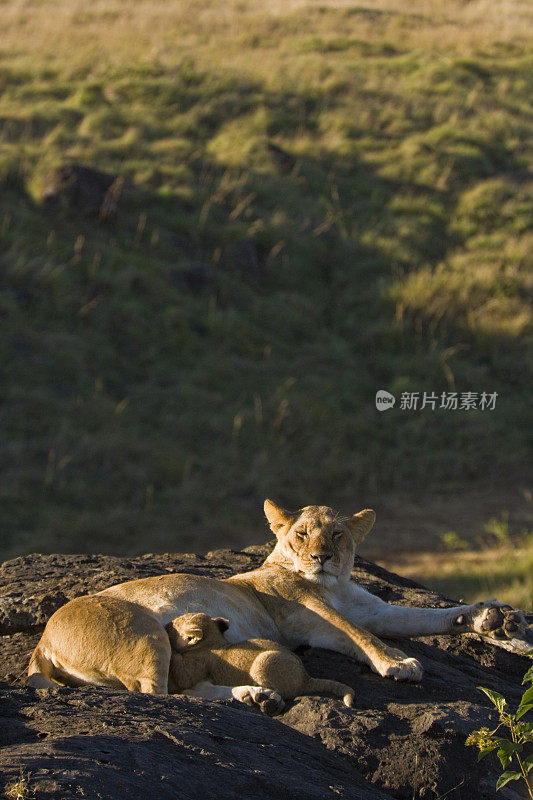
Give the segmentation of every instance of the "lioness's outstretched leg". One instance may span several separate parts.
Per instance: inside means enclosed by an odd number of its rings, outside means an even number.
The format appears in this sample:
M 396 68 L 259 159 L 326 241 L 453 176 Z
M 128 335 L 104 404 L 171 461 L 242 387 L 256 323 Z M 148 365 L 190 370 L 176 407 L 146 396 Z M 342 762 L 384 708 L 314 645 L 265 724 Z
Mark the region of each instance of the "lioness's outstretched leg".
M 318 598 L 310 594 L 301 599 L 298 607 L 282 621 L 277 623 L 284 636 L 294 644 L 304 643 L 314 646 L 333 650 L 350 656 L 369 665 L 371 669 L 382 676 L 405 680 L 417 681 L 421 679 L 423 672 L 422 666 L 416 659 L 407 657 L 402 651 L 388 646 L 372 633 L 352 623 L 346 618 Z
M 343 605 L 342 612 L 353 624 L 359 625 L 376 634 L 388 637 L 408 637 L 441 634 L 458 634 L 472 632 L 478 633 L 489 640 L 515 652 L 526 652 L 531 649 L 531 644 L 525 640 L 528 627 L 524 613 L 496 600 L 489 600 L 472 604 L 447 608 L 421 608 L 392 605 L 371 594 L 353 582 L 350 587 L 352 596 L 351 602 Z

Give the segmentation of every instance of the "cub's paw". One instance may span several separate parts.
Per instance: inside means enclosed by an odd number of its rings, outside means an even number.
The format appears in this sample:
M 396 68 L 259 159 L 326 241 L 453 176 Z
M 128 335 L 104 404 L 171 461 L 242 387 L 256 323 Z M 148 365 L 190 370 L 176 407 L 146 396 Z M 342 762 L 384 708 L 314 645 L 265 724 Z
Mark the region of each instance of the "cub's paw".
M 415 658 L 407 657 L 403 655 L 388 662 L 377 670 L 384 677 L 393 678 L 402 681 L 410 681 L 417 682 L 421 680 L 423 676 L 423 668 L 419 661 Z
M 464 613 L 460 615 L 454 623 L 465 631 L 471 631 L 479 634 L 495 643 L 515 652 L 527 652 L 533 642 L 532 633 L 528 626 L 524 613 L 496 600 L 487 600 L 466 608 Z
M 284 703 L 280 695 L 273 690 L 262 687 L 254 686 L 241 686 L 232 688 L 232 695 L 238 700 L 248 705 L 257 707 L 265 713 L 271 716 L 279 714 L 284 709 Z

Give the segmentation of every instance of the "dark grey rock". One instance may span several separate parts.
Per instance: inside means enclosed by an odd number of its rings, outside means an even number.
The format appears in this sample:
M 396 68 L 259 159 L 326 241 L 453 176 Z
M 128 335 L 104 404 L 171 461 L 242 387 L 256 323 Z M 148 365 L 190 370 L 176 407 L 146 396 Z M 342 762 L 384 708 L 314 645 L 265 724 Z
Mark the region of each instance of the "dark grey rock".
M 42 192 L 42 201 L 46 208 L 53 210 L 57 208 L 62 208 L 89 217 L 96 217 L 100 219 L 109 219 L 116 215 L 119 203 L 129 185 L 121 176 L 112 175 L 96 169 L 74 164 L 57 167 L 46 176 Z
M 130 797 L 146 798 L 151 797 L 186 800 L 232 800 L 238 797 L 279 798 L 281 793 L 317 800 L 353 799 L 386 800 L 387 794 L 370 786 L 361 776 L 353 771 L 350 759 L 340 754 L 327 753 L 320 743 L 238 703 L 208 703 L 178 696 L 163 698 L 97 689 L 74 690 L 65 688 L 38 691 L 8 687 L 0 685 L 0 743 L 2 747 L 0 762 L 5 785 L 16 782 L 22 765 L 39 800 L 54 798 L 65 800 L 82 796 L 91 800 L 119 800 Z
M 1 610 L 0 679 L 6 681 L 0 692 L 0 767 L 5 785 L 15 782 L 22 766 L 39 798 L 108 798 L 114 800 L 130 796 L 209 800 L 240 797 L 277 798 L 282 794 L 304 798 L 389 798 L 434 798 L 449 792 L 452 800 L 495 800 L 499 764 L 493 755 L 478 764 L 475 749 L 463 746 L 469 732 L 483 725 L 495 726 L 496 717 L 487 698 L 476 688 L 481 685 L 498 691 L 514 704 L 522 693 L 521 680 L 529 661 L 493 646 L 474 635 L 453 637 L 437 636 L 393 643 L 421 661 L 426 672 L 420 685 L 384 680 L 342 655 L 314 648 L 302 648 L 300 654 L 312 675 L 337 679 L 355 687 L 355 707 L 349 710 L 335 699 L 304 697 L 289 704 L 283 714 L 272 720 L 237 703 L 213 703 L 180 697 L 156 698 L 96 688 L 35 691 L 24 686 L 27 663 L 47 617 L 66 600 L 133 578 L 178 571 L 223 577 L 258 567 L 270 550 L 271 544 L 241 551 L 217 550 L 203 556 L 187 554 L 148 555 L 136 558 L 82 555 L 28 556 L 5 562 L 0 568 Z M 447 606 L 450 601 L 359 558 L 353 574 L 362 585 L 390 602 L 424 606 Z

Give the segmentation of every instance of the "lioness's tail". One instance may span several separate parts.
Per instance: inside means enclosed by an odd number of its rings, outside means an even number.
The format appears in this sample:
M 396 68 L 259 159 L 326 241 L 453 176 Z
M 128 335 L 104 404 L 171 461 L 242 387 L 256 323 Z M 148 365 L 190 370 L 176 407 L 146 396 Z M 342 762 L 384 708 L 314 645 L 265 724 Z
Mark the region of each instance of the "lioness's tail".
M 33 652 L 28 669 L 27 684 L 35 688 L 49 688 L 59 685 L 53 681 L 54 667 L 53 663 L 47 658 L 43 654 L 39 643 Z
M 319 679 L 308 676 L 304 692 L 306 694 L 321 694 L 325 692 L 333 694 L 343 698 L 344 704 L 348 707 L 352 707 L 354 699 L 354 690 L 349 686 L 334 680 L 326 679 Z

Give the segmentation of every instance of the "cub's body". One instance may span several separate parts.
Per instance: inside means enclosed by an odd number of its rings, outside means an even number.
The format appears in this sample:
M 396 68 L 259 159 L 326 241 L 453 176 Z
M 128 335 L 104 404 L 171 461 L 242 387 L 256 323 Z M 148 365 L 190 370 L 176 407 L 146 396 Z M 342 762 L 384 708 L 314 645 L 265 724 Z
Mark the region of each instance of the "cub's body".
M 182 615 L 166 626 L 172 650 L 169 675 L 169 692 L 180 692 L 192 688 L 202 681 L 209 681 L 216 685 L 236 686 L 248 684 L 273 690 L 285 701 L 306 694 L 332 693 L 343 698 L 345 705 L 351 706 L 353 702 L 353 688 L 333 680 L 312 678 L 306 671 L 301 659 L 294 653 L 277 642 L 266 639 L 252 639 L 229 645 L 222 634 L 227 630 L 228 622 L 220 618 L 214 619 L 202 613 Z M 265 698 L 268 711 L 269 698 Z

